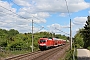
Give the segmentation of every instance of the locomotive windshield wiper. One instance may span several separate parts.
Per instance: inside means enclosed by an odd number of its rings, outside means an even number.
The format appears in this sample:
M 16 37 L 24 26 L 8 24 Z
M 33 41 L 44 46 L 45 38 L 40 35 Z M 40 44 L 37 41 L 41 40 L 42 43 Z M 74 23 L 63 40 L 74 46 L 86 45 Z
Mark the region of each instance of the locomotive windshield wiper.
M 45 43 L 47 41 L 45 40 L 40 40 L 40 43 L 43 43 L 41 42 Z

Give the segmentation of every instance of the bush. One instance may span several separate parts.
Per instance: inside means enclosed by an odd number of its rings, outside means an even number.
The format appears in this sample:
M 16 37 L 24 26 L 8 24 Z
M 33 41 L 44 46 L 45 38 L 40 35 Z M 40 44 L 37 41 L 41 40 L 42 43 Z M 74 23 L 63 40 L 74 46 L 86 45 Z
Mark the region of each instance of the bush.
M 7 42 L 5 41 L 1 42 L 0 41 L 0 46 L 5 47 L 7 47 Z
M 68 50 L 65 57 L 65 60 L 72 60 L 73 58 L 73 50 Z
M 80 48 L 80 45 L 79 44 L 75 44 L 75 48 Z
M 12 48 L 21 49 L 25 47 L 27 47 L 24 42 L 20 41 L 21 42 L 15 41 L 17 42 L 12 42 L 9 46 L 10 51 Z
M 90 46 L 86 48 L 88 49 L 89 50 L 90 50 Z

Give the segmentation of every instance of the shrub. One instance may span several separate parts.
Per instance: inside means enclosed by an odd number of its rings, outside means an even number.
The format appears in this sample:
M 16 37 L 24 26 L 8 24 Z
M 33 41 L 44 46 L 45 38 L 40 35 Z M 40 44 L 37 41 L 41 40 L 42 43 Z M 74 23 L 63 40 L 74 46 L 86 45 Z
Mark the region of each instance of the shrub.
M 7 42 L 5 41 L 1 42 L 0 41 L 0 46 L 5 47 L 7 47 Z
M 88 49 L 89 50 L 90 50 L 90 46 L 86 48 Z
M 80 48 L 80 45 L 79 44 L 75 44 L 76 49 L 77 48 Z

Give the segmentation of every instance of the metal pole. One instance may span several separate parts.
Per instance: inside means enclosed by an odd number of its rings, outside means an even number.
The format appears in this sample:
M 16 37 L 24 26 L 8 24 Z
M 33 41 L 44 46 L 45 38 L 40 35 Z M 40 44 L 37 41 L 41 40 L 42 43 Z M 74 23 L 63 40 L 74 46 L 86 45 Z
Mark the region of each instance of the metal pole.
M 32 20 L 32 53 L 33 51 L 33 18 Z
M 53 31 L 52 33 L 52 39 L 53 37 Z
M 70 20 L 70 48 L 72 51 L 72 35 L 71 24 L 71 18 Z

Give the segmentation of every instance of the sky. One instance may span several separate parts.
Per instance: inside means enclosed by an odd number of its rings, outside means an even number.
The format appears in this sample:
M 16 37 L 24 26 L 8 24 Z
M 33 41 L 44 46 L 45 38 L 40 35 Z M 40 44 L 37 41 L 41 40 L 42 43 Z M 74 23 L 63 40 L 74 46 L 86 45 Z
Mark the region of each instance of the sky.
M 45 31 L 64 35 L 69 36 L 70 32 L 70 18 L 71 20 L 72 34 L 73 38 L 74 36 L 79 29 L 83 28 L 86 22 L 88 16 L 90 16 L 90 0 L 0 0 L 0 28 L 3 29 L 9 30 L 12 29 L 18 30 L 21 33 L 28 33 L 32 32 L 32 19 L 33 21 L 33 31 L 34 33 L 37 32 Z

